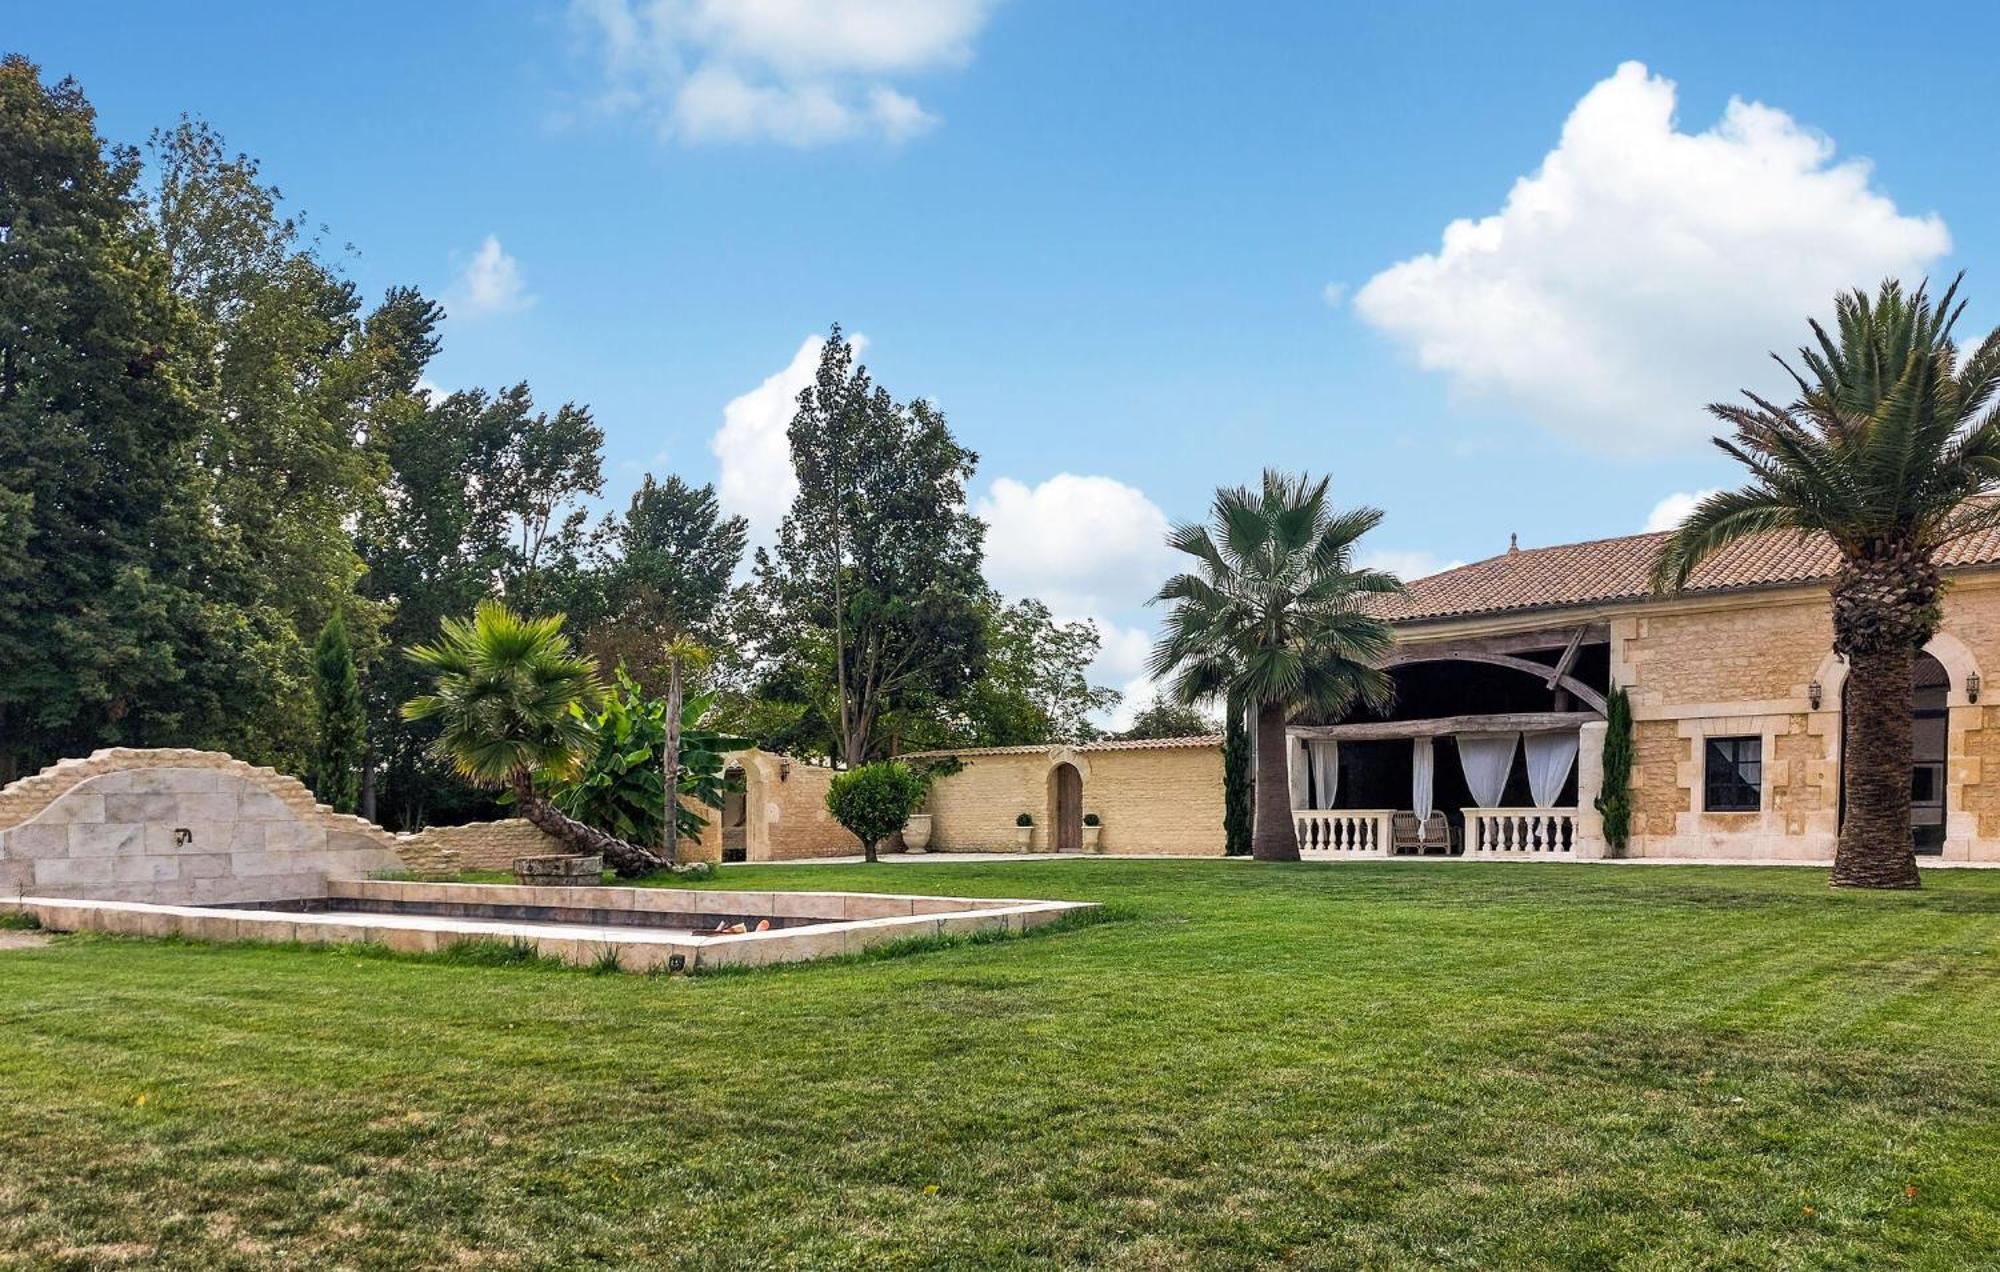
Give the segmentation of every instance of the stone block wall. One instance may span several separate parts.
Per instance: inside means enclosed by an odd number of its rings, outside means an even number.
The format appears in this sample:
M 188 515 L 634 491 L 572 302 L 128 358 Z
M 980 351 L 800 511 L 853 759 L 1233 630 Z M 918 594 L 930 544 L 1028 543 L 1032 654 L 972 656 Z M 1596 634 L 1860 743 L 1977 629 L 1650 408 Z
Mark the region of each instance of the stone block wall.
M 219 754 L 197 751 L 116 749 L 64 762 L 0 791 L 0 889 L 10 894 L 187 904 L 322 896 L 328 876 L 355 877 L 402 868 L 390 835 L 361 819 L 333 814 L 296 780 Z
M 1224 849 L 1221 746 L 1113 750 L 1059 747 L 1027 753 L 965 754 L 963 771 L 937 781 L 928 806 L 933 815 L 932 851 L 1019 851 L 1014 821 L 1026 811 L 1036 820 L 1028 851 L 1052 851 L 1055 814 L 1051 775 L 1058 764 L 1073 763 L 1082 777 L 1082 809 L 1102 819 L 1098 850 L 1106 854 L 1220 855 Z
M 408 870 L 424 874 L 450 874 L 462 871 L 508 871 L 517 857 L 561 854 L 568 849 L 524 819 L 508 819 L 492 822 L 426 828 L 420 832 L 395 836 L 394 851 Z

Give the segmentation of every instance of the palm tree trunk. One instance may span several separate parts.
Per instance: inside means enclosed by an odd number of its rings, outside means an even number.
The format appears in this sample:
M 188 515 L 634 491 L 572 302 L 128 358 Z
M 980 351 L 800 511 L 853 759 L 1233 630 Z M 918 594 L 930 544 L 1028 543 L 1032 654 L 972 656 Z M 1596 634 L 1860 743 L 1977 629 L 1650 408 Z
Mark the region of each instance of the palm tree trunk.
M 548 835 L 560 841 L 574 852 L 586 855 L 600 855 L 621 876 L 631 877 L 659 869 L 665 864 L 656 854 L 570 818 L 535 790 L 531 776 L 524 772 L 516 775 L 511 784 L 516 797 L 516 805 L 524 818 Z
M 1255 808 L 1251 845 L 1253 859 L 1265 861 L 1298 861 L 1300 857 L 1292 812 L 1287 763 L 1286 712 L 1280 704 L 1260 702 L 1255 709 Z
M 1911 796 L 1914 649 L 1908 644 L 1853 650 L 1845 690 L 1845 740 L 1841 763 L 1846 807 L 1830 882 L 1835 887 L 1916 888 L 1920 882 L 1913 850 Z

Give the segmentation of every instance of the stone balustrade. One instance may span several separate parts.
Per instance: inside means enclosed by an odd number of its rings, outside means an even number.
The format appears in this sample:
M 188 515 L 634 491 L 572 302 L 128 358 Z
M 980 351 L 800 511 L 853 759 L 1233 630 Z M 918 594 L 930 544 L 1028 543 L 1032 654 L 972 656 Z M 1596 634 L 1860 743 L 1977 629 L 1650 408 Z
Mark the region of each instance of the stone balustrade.
M 1569 859 L 1576 855 L 1579 838 L 1578 810 L 1573 808 L 1464 808 L 1466 831 L 1466 857 L 1490 859 L 1556 858 Z
M 1295 809 L 1293 814 L 1301 851 L 1327 854 L 1340 857 L 1389 856 L 1392 850 L 1391 820 L 1394 810 Z

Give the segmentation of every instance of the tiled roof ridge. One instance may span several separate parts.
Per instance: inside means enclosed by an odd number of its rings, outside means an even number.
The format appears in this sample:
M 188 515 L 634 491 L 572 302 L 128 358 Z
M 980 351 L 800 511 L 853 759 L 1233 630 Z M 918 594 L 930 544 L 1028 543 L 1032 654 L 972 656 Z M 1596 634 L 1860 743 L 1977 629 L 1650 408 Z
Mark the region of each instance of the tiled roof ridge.
M 904 754 L 895 758 L 905 760 L 957 756 L 1043 753 L 1067 749 L 1079 752 L 1094 752 L 1157 749 L 1186 749 L 1220 745 L 1224 737 L 1218 733 L 1151 739 L 1105 739 L 1076 743 L 1054 742 L 991 747 L 944 748 Z

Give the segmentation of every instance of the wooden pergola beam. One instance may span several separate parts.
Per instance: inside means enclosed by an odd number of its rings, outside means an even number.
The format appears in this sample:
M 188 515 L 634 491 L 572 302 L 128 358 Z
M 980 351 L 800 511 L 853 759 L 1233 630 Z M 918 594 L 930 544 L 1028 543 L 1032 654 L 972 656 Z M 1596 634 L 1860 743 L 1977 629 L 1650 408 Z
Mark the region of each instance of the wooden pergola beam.
M 1409 739 L 1466 733 L 1531 732 L 1575 728 L 1604 718 L 1595 712 L 1527 712 L 1469 715 L 1413 720 L 1350 723 L 1330 725 L 1290 726 L 1287 732 L 1298 738 L 1353 741 Z

